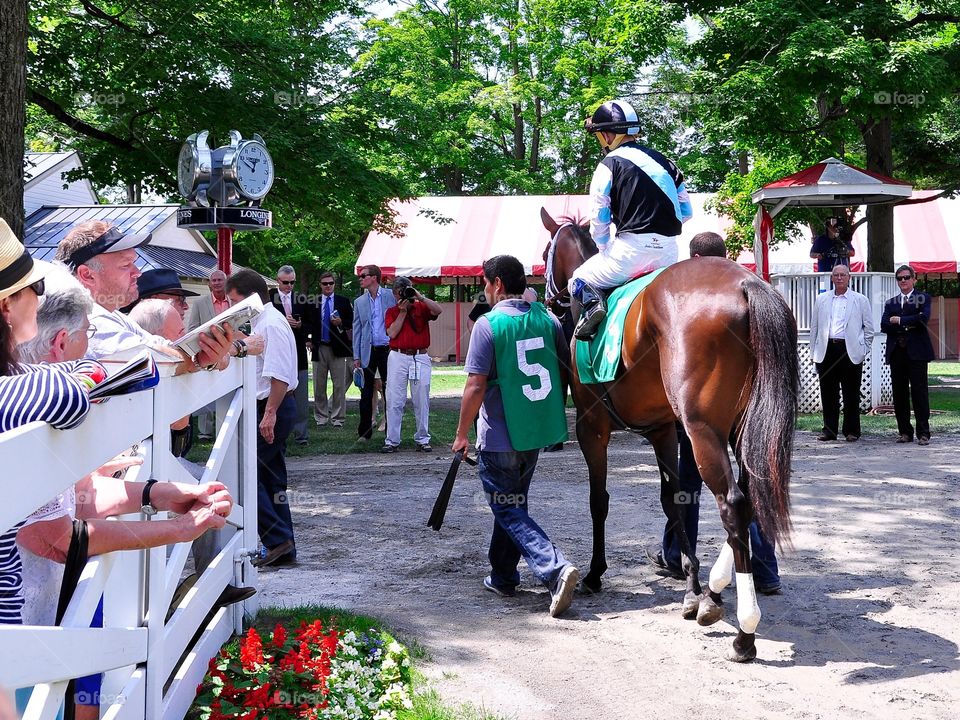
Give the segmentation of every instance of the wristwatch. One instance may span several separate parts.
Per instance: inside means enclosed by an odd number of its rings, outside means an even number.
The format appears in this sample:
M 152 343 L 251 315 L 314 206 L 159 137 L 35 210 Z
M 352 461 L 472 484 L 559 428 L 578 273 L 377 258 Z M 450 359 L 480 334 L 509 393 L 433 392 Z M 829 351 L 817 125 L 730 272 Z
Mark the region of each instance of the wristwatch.
M 144 515 L 151 516 L 157 514 L 158 510 L 150 501 L 150 494 L 152 486 L 159 481 L 152 479 L 145 484 L 142 493 L 142 504 L 140 510 Z

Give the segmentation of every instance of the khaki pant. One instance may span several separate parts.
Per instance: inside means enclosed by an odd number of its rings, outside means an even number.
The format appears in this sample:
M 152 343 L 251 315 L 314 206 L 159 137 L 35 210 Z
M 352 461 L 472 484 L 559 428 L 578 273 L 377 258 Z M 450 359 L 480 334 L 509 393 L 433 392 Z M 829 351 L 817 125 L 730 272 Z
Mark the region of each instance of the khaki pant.
M 336 357 L 329 345 L 318 345 L 318 351 L 313 355 L 314 415 L 317 425 L 325 425 L 329 423 L 340 426 L 344 423 L 346 411 L 345 398 L 352 361 L 351 357 Z M 327 379 L 328 373 L 332 381 L 333 387 L 332 397 L 328 401 L 327 392 Z

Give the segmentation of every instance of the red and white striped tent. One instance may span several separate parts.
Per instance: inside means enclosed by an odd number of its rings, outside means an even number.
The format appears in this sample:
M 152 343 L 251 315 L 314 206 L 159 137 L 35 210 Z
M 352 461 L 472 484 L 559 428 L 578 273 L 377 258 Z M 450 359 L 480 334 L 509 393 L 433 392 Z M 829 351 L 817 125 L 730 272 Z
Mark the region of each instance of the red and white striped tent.
M 539 211 L 543 206 L 554 216 L 586 216 L 589 207 L 587 195 L 536 196 L 423 197 L 410 201 L 392 203 L 398 226 L 397 235 L 371 231 L 357 261 L 357 269 L 368 264 L 379 265 L 387 277 L 402 275 L 428 280 L 480 277 L 483 261 L 498 254 L 516 255 L 531 276 L 542 276 L 545 270 L 542 255 L 550 237 L 540 222 Z M 895 207 L 895 262 L 912 264 L 919 273 L 956 274 L 960 257 L 960 200 L 939 199 L 928 203 Z M 816 262 L 808 257 L 812 240 L 808 228 L 796 228 L 791 243 L 770 250 L 771 273 L 814 272 Z M 681 260 L 686 257 L 689 240 L 698 232 L 711 231 L 725 234 L 731 222 L 704 209 L 712 194 L 692 193 L 694 217 L 684 225 L 679 247 Z M 854 237 L 854 271 L 863 270 L 866 257 L 866 227 L 861 225 Z M 748 250 L 737 261 L 754 270 L 754 257 Z M 933 191 L 917 191 L 913 197 L 929 197 Z

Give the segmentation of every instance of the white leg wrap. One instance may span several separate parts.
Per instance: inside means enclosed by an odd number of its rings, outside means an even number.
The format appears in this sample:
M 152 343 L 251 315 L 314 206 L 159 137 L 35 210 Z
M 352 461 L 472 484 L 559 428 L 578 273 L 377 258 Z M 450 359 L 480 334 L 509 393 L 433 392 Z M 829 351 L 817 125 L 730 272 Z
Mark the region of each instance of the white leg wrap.
M 734 561 L 733 552 L 731 547 L 727 541 L 722 545 L 720 553 L 717 560 L 710 570 L 709 581 L 708 585 L 710 590 L 715 593 L 719 593 L 729 584 L 731 580 Z
M 737 615 L 740 631 L 753 635 L 761 619 L 761 612 L 757 602 L 756 592 L 752 573 L 737 573 Z

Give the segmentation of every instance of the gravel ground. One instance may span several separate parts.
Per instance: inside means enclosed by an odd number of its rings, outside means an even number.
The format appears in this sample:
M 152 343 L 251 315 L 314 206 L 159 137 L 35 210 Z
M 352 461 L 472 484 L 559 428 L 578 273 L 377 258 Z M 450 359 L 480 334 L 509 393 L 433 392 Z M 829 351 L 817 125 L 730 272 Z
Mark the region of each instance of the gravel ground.
M 656 575 L 642 551 L 658 542 L 662 524 L 653 451 L 634 437 L 618 434 L 611 443 L 610 516 L 608 523 L 608 569 L 602 594 L 576 597 L 571 611 L 558 620 L 547 616 L 548 596 L 523 566 L 521 592 L 513 599 L 498 598 L 482 588 L 492 518 L 480 492 L 476 469 L 462 467 L 442 532 L 435 533 L 424 524 L 449 464 L 448 453 L 326 456 L 289 461 L 300 564 L 261 573 L 263 605 L 321 603 L 379 616 L 408 639 L 416 639 L 430 654 L 422 668 L 447 702 L 470 703 L 504 718 L 551 719 L 565 717 L 618 718 L 733 717 L 852 718 L 955 718 L 960 708 L 960 627 L 953 612 L 960 589 L 958 547 L 960 471 L 960 436 L 936 436 L 928 448 L 895 444 L 890 437 L 866 436 L 857 444 L 825 444 L 804 433 L 797 435 L 793 482 L 793 548 L 780 554 L 784 595 L 759 598 L 763 616 L 758 632 L 758 660 L 745 666 L 724 661 L 736 631 L 727 619 L 707 629 L 681 618 L 682 582 Z M 585 570 L 591 556 L 585 463 L 573 442 L 561 453 L 543 454 L 531 491 L 532 514 L 573 562 Z M 719 549 L 720 526 L 714 507 L 703 507 L 699 549 L 703 581 Z M 728 617 L 735 619 L 735 591 L 725 590 Z

